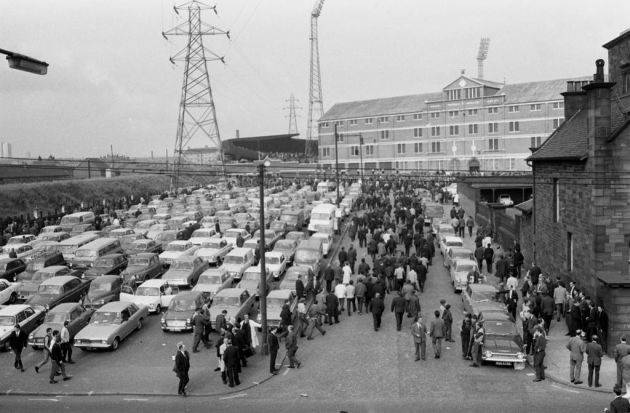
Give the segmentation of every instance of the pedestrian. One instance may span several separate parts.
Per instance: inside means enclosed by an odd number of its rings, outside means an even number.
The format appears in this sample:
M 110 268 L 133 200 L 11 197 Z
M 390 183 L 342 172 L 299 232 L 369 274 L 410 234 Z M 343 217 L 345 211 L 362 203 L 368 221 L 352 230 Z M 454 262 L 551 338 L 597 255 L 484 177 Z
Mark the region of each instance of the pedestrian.
M 487 270 L 488 274 L 492 274 L 492 266 L 493 262 L 494 250 L 491 245 L 492 244 L 488 243 L 486 249 L 485 248 L 483 257 L 486 263 Z M 481 267 L 480 270 L 481 272 Z
M 472 316 L 470 313 L 466 313 L 464 318 L 462 322 L 462 325 L 460 333 L 462 352 L 462 356 L 465 360 L 467 357 L 469 352 L 470 332 L 472 325 Z
M 361 262 L 358 267 L 358 274 L 363 274 L 361 275 L 367 276 L 368 273 L 370 269 L 370 266 L 365 262 L 365 258 L 361 258 Z
M 339 323 L 339 300 L 336 295 L 331 292 L 330 291 L 326 297 L 326 309 L 329 325 L 333 325 L 333 319 L 335 323 Z
M 66 319 L 60 333 L 61 339 L 62 356 L 65 362 L 69 364 L 74 364 L 74 361 L 72 359 L 72 344 L 70 338 L 70 334 L 68 329 L 69 321 Z
M 378 331 L 381 325 L 382 314 L 384 311 L 384 303 L 380 293 L 375 293 L 374 297 L 370 303 L 370 310 L 373 316 L 373 321 L 374 331 Z
M 601 346 L 598 342 L 598 338 L 597 335 L 593 335 L 590 342 L 586 344 L 587 363 L 588 369 L 588 378 L 587 382 L 589 387 L 595 386 L 596 387 L 601 387 L 599 380 L 599 375 L 601 364 L 601 359 L 603 355 L 603 351 Z
M 344 264 L 348 261 L 348 254 L 345 249 L 346 248 L 342 246 L 341 249 L 338 254 L 337 258 L 340 264 L 341 262 L 342 266 Z
M 481 355 L 481 351 L 485 338 L 485 330 L 483 326 L 483 320 L 477 321 L 474 335 L 471 337 L 473 341 L 472 342 L 471 354 L 473 362 L 470 366 L 473 367 L 479 367 L 480 363 Z
M 616 384 L 620 387 L 622 387 L 622 366 L 621 361 L 625 356 L 630 355 L 630 344 L 627 343 L 625 335 L 620 337 L 620 343 L 615 346 L 613 353 L 613 357 L 616 363 L 617 367 L 617 379 Z
M 346 304 L 348 315 L 349 316 L 351 316 L 352 312 L 356 312 L 357 310 L 356 305 L 355 292 L 355 288 L 353 280 L 350 280 L 348 285 L 346 287 Z M 352 305 L 352 309 L 351 311 L 351 307 Z
M 560 281 L 553 291 L 553 296 L 555 308 L 557 322 L 559 322 L 564 315 L 564 310 L 566 303 L 567 297 L 567 291 L 562 281 Z
M 616 396 L 610 404 L 609 413 L 626 413 L 630 412 L 630 401 L 626 398 L 622 396 L 622 390 L 621 386 L 615 385 L 613 390 Z
M 495 265 L 496 265 L 496 271 L 495 275 L 500 281 L 502 284 L 507 279 L 508 273 L 508 263 L 505 259 L 503 255 L 504 254 L 499 254 L 498 258 Z
M 518 294 L 512 285 L 506 294 L 506 306 L 513 320 L 516 321 L 516 313 L 518 301 Z
M 596 314 L 597 334 L 598 336 L 604 352 L 605 354 L 607 351 L 608 327 L 608 314 L 604 311 L 603 307 L 600 303 L 597 307 Z
M 278 332 L 277 328 L 272 328 L 268 336 L 268 344 L 270 356 L 270 373 L 274 375 L 278 375 L 278 371 L 276 368 L 276 361 L 277 355 L 279 348 L 279 341 L 277 336 L 277 332 Z
M 226 318 L 227 314 L 227 310 L 222 310 L 222 312 L 221 313 L 217 315 L 215 322 L 215 329 L 219 332 L 223 331 L 221 330 L 223 329 L 227 329 L 227 322 Z
M 481 273 L 483 269 L 483 264 L 485 249 L 483 246 L 480 246 L 475 249 L 474 255 L 478 265 L 478 269 Z
M 365 303 L 365 297 L 367 292 L 367 288 L 363 280 L 361 278 L 357 283 L 355 290 L 355 296 L 357 301 L 358 307 L 358 314 L 361 315 L 363 311 L 363 307 Z M 366 305 L 366 309 L 367 311 L 367 307 Z
M 534 333 L 534 343 L 533 347 L 534 355 L 534 366 L 536 378 L 532 381 L 537 382 L 545 380 L 544 363 L 545 354 L 546 350 L 546 339 L 544 333 L 537 329 Z
M 446 304 L 445 309 L 442 314 L 442 319 L 444 322 L 444 337 L 445 341 L 450 342 L 455 342 L 452 338 L 452 327 L 453 319 L 450 310 L 451 307 L 450 304 Z
M 338 300 L 339 306 L 339 311 L 342 312 L 344 311 L 344 306 L 346 299 L 346 288 L 345 284 L 341 283 L 340 283 L 335 286 L 334 293 Z
M 229 387 L 232 387 L 240 385 L 240 381 L 238 375 L 240 371 L 239 350 L 236 346 L 232 344 L 232 340 L 226 338 L 224 345 L 226 346 L 223 355 L 223 360 L 225 367 L 225 372 L 229 383 Z M 289 326 L 289 329 L 292 329 L 292 326 Z
M 421 359 L 426 361 L 426 341 L 427 329 L 422 320 L 422 316 L 415 316 L 414 321 L 411 327 L 411 330 L 414 341 L 415 351 L 415 362 Z
M 474 223 L 473 217 L 469 215 L 467 219 L 466 220 L 466 225 L 468 229 L 469 237 L 472 238 Z
M 22 350 L 27 347 L 27 337 L 26 333 L 22 330 L 19 324 L 15 324 L 13 331 L 10 334 L 8 340 L 9 346 L 14 354 L 14 368 L 24 372 L 23 364 L 21 358 Z
M 326 291 L 330 292 L 331 290 L 332 292 L 332 281 L 333 281 L 335 277 L 335 273 L 333 268 L 332 265 L 328 265 L 324 271 L 324 279 L 326 283 Z
M 412 291 L 408 302 L 407 303 L 407 308 L 408 316 L 414 318 L 414 319 L 419 315 L 421 311 L 421 307 L 419 298 L 416 293 L 416 291 Z
M 305 287 L 302 278 L 302 274 L 298 274 L 297 280 L 295 281 L 296 295 L 298 299 L 298 300 L 304 297 Z
M 52 338 L 52 328 L 47 328 L 46 330 L 46 334 L 44 338 L 43 359 L 34 367 L 36 372 L 39 373 L 39 369 L 44 365 L 49 362 L 50 358 L 50 349 Z
M 312 305 L 311 305 L 308 311 L 307 318 L 308 325 L 306 331 L 307 340 L 313 340 L 312 334 L 314 329 L 318 330 L 322 336 L 326 334 L 326 331 L 322 329 L 322 324 L 321 317 L 326 315 L 326 308 L 324 304 L 317 301 Z
M 397 295 L 393 299 L 391 303 L 391 311 L 395 313 L 396 327 L 397 331 L 401 331 L 402 321 L 405 310 L 407 306 L 407 303 L 400 290 Z
M 193 329 L 193 335 L 194 335 L 193 339 L 192 352 L 197 353 L 199 352 L 198 348 L 199 344 L 202 340 L 203 337 L 205 324 L 203 315 L 201 313 L 201 308 L 196 309 L 192 319 Z
M 357 259 L 357 252 L 353 245 L 351 244 L 348 250 L 348 261 L 351 271 L 351 273 L 354 273 L 356 261 Z
M 190 357 L 188 351 L 184 349 L 186 348 L 182 341 L 177 344 L 177 352 L 174 358 L 175 364 L 173 370 L 179 379 L 178 391 L 178 395 L 186 397 L 187 395 L 185 388 L 189 381 Z
M 428 268 L 426 264 L 425 263 L 426 260 L 421 260 L 422 262 L 417 266 L 416 270 L 418 274 L 418 280 L 419 290 L 422 294 L 424 292 L 424 288 L 427 278 Z
M 566 347 L 570 352 L 570 369 L 569 374 L 571 383 L 578 385 L 583 383 L 580 379 L 581 368 L 583 360 L 583 355 L 586 349 L 586 345 L 582 337 L 583 335 L 585 338 L 585 333 L 578 329 L 576 336 L 570 338 L 569 342 L 567 343 Z
M 400 291 L 404 283 L 405 276 L 405 272 L 402 264 L 399 264 L 396 268 L 394 272 L 395 279 L 396 281 L 395 289 Z
M 551 295 L 547 294 L 542 294 L 541 301 L 541 308 L 542 316 L 544 323 L 545 333 L 549 334 L 550 325 L 553 318 L 554 313 L 555 309 L 555 304 L 554 299 Z
M 237 354 L 243 367 L 247 367 L 247 360 L 246 356 L 247 346 L 247 336 L 243 330 L 235 325 L 233 332 L 233 338 L 231 339 L 231 343 L 237 350 Z
M 297 340 L 297 336 L 294 331 L 293 326 L 289 326 L 289 333 L 287 336 L 285 346 L 287 350 L 287 354 L 290 363 L 289 368 L 299 368 L 301 365 L 301 361 L 297 360 L 295 356 L 298 349 Z
M 434 351 L 434 358 L 439 359 L 441 355 L 441 344 L 444 334 L 444 322 L 440 316 L 440 311 L 435 310 L 434 314 L 435 318 L 430 325 L 430 336 L 432 339 L 432 343 Z
M 51 354 L 51 370 L 49 378 L 49 382 L 52 384 L 57 383 L 55 377 L 59 371 L 60 371 L 64 381 L 70 380 L 73 377 L 67 375 L 65 369 L 65 364 L 63 360 L 61 346 L 61 341 L 60 334 L 58 330 L 53 330 L 53 338 L 51 342 L 51 346 L 50 350 Z

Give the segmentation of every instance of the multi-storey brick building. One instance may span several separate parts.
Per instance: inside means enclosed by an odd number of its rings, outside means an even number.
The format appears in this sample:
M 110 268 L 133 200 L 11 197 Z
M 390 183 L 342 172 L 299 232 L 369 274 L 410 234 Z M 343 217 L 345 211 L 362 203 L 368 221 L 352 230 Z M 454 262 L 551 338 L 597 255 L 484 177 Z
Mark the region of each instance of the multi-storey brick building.
M 596 62 L 597 72 L 591 82 L 569 82 L 564 97 L 565 122 L 527 159 L 532 163 L 534 189 L 533 216 L 534 260 L 548 273 L 576 281 L 579 287 L 598 302 L 603 303 L 610 316 L 609 343 L 616 342 L 621 334 L 630 334 L 630 81 L 630 30 L 606 44 L 609 62 L 608 81 L 605 80 L 603 59 Z
M 406 170 L 467 170 L 478 167 L 482 170 L 529 170 L 525 160 L 531 153 L 529 148 L 540 146 L 542 142 L 564 119 L 563 101 L 560 93 L 564 90 L 567 79 L 511 84 L 505 84 L 467 77 L 463 74 L 440 92 L 335 104 L 319 121 L 319 163 L 325 166 L 335 165 L 334 125 L 339 133 L 338 156 L 342 168 L 359 169 L 362 154 L 365 171 L 376 168 Z

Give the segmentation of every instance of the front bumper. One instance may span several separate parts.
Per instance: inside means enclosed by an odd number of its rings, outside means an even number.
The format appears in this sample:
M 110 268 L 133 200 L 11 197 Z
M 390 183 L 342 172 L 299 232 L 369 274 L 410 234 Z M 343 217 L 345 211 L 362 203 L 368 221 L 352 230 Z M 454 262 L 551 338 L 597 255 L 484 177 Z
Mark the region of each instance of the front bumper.
M 494 353 L 490 355 L 482 354 L 482 360 L 487 362 L 491 362 L 500 365 L 510 365 L 520 363 L 524 364 L 526 360 L 524 356 L 523 357 L 519 357 L 513 354 L 506 354 Z
M 82 348 L 90 349 L 105 348 L 109 348 L 111 347 L 111 343 L 110 343 L 106 340 L 75 340 L 74 345 L 75 347 Z

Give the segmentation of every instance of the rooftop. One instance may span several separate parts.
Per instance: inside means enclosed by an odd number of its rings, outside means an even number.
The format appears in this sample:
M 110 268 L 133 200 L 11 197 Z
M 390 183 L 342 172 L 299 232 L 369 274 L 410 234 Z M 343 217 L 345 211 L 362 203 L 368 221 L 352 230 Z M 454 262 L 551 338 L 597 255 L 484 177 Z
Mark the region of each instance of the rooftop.
M 584 109 L 578 111 L 570 118 L 561 124 L 552 134 L 527 160 L 532 161 L 557 160 L 584 160 L 588 155 L 588 111 Z

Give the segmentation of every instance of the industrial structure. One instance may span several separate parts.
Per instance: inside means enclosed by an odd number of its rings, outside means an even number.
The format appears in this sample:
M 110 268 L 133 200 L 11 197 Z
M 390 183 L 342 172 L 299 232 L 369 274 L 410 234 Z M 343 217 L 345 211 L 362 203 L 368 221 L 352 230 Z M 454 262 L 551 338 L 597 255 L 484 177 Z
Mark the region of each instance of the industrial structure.
M 302 109 L 295 104 L 299 101 L 291 94 L 289 99 L 285 101 L 290 105 L 283 110 L 288 110 L 288 114 L 287 117 L 289 120 L 288 130 L 287 134 L 299 134 L 297 123 L 297 109 Z
M 208 145 L 215 149 L 218 157 L 217 161 L 223 162 L 221 140 L 207 65 L 207 62 L 219 60 L 224 63 L 224 59 L 205 47 L 203 43 L 203 37 L 211 35 L 223 35 L 229 37 L 229 32 L 203 22 L 201 18 L 202 10 L 212 10 L 216 14 L 216 6 L 210 6 L 197 0 L 193 0 L 173 8 L 176 14 L 184 10 L 187 14 L 186 20 L 169 30 L 162 32 L 162 36 L 179 35 L 187 36 L 187 45 L 180 51 L 170 58 L 171 62 L 184 61 L 184 71 L 178 121 L 174 151 L 173 174 L 174 181 L 172 185 L 176 186 L 184 160 L 185 148 L 192 143 Z
M 310 156 L 313 149 L 313 139 L 318 134 L 317 123 L 324 113 L 321 80 L 320 64 L 318 42 L 318 20 L 323 6 L 324 0 L 317 0 L 311 13 L 310 50 L 309 96 L 307 130 L 307 136 L 306 155 Z

